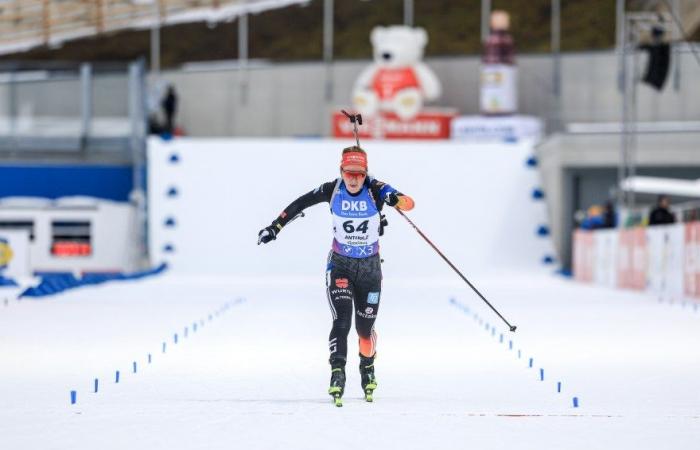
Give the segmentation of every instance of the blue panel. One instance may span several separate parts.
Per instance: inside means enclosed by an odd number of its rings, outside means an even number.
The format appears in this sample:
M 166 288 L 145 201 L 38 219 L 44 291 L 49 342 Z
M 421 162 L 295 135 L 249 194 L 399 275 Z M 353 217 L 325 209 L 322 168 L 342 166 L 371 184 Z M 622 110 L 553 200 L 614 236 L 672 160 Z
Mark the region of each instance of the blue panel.
M 128 197 L 133 185 L 133 176 L 132 167 L 128 165 L 0 165 L 0 197 L 17 196 L 29 196 L 55 199 L 64 196 L 87 196 L 117 201 L 128 201 Z

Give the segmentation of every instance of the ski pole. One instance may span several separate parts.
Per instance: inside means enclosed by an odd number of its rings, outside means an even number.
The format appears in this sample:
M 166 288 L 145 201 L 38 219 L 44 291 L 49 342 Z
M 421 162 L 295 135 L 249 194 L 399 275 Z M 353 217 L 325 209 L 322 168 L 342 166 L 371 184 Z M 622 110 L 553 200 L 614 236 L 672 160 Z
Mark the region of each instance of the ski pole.
M 501 319 L 505 322 L 511 332 L 515 332 L 517 327 L 515 325 L 511 325 L 492 305 L 477 289 L 450 261 L 430 240 L 410 219 L 410 218 L 399 209 L 395 207 L 396 211 L 408 221 L 408 222 L 418 233 L 441 257 L 467 284 Z
M 350 121 L 353 125 L 353 130 L 354 136 L 356 140 L 357 147 L 360 148 L 358 129 L 358 124 L 362 126 L 362 116 L 359 114 L 353 115 L 348 113 L 344 110 L 340 110 Z

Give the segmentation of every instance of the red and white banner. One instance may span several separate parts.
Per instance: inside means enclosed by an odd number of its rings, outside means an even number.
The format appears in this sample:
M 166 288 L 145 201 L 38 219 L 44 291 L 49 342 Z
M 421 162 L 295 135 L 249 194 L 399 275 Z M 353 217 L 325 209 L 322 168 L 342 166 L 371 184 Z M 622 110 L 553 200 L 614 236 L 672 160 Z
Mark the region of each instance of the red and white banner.
M 363 117 L 363 125 L 358 127 L 359 138 L 396 139 L 424 139 L 433 140 L 450 138 L 451 121 L 457 114 L 457 110 L 425 109 L 414 118 L 407 120 L 402 120 L 393 114 L 383 114 L 370 117 Z M 333 111 L 333 136 L 339 138 L 353 138 L 353 126 L 344 114 L 340 111 Z
M 646 286 L 647 262 L 647 246 L 645 228 L 637 228 L 621 230 L 618 243 L 618 262 L 617 283 L 618 287 L 636 290 L 644 290 Z
M 647 291 L 655 294 L 660 298 L 671 300 L 680 299 L 683 295 L 683 281 L 681 276 L 683 272 L 684 248 L 684 229 L 682 225 L 672 224 L 674 225 L 659 225 L 646 228 L 648 257 L 647 276 Z
M 684 259 L 683 276 L 684 294 L 689 297 L 700 298 L 700 222 L 692 222 L 684 224 Z
M 700 222 L 676 224 L 618 230 L 599 230 L 593 231 L 575 230 L 573 236 L 573 266 L 575 280 L 583 282 L 648 292 L 670 300 L 680 300 L 686 298 L 700 299 Z
M 589 283 L 593 281 L 595 254 L 595 250 L 594 233 L 590 231 L 580 230 L 574 231 L 574 247 L 573 264 L 574 276 L 577 281 Z
M 593 283 L 613 288 L 617 287 L 617 271 L 618 245 L 619 233 L 614 229 L 604 230 L 597 230 L 593 233 L 595 251 L 593 265 Z

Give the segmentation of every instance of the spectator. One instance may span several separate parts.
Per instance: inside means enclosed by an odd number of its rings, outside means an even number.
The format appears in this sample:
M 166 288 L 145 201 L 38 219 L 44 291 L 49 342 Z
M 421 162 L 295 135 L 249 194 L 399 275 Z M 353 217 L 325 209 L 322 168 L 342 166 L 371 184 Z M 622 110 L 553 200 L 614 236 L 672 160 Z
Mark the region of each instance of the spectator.
M 604 208 L 603 215 L 603 221 L 600 228 L 615 228 L 617 224 L 617 219 L 616 214 L 613 203 L 611 201 L 607 201 Z
M 603 208 L 599 205 L 593 205 L 588 208 L 586 215 L 581 224 L 582 229 L 592 230 L 602 228 L 604 223 Z
M 165 116 L 166 121 L 164 131 L 168 133 L 173 134 L 174 130 L 174 120 L 177 108 L 177 96 L 173 86 L 169 85 L 167 89 L 167 93 L 163 100 L 161 105 L 163 109 Z
M 650 212 L 649 219 L 649 226 L 653 225 L 670 224 L 675 223 L 675 218 L 674 214 L 670 212 L 669 208 L 670 204 L 669 198 L 665 195 L 660 195 L 658 198 L 656 207 Z

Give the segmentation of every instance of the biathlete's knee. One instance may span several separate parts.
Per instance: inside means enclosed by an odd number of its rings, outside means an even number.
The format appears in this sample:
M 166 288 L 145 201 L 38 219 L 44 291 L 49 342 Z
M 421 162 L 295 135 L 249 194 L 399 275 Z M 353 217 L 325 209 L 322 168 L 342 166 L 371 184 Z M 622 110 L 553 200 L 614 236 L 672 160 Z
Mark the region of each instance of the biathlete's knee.
M 359 346 L 360 354 L 365 357 L 373 357 L 376 352 L 376 348 L 377 336 L 376 332 L 373 328 L 369 337 L 359 336 Z

